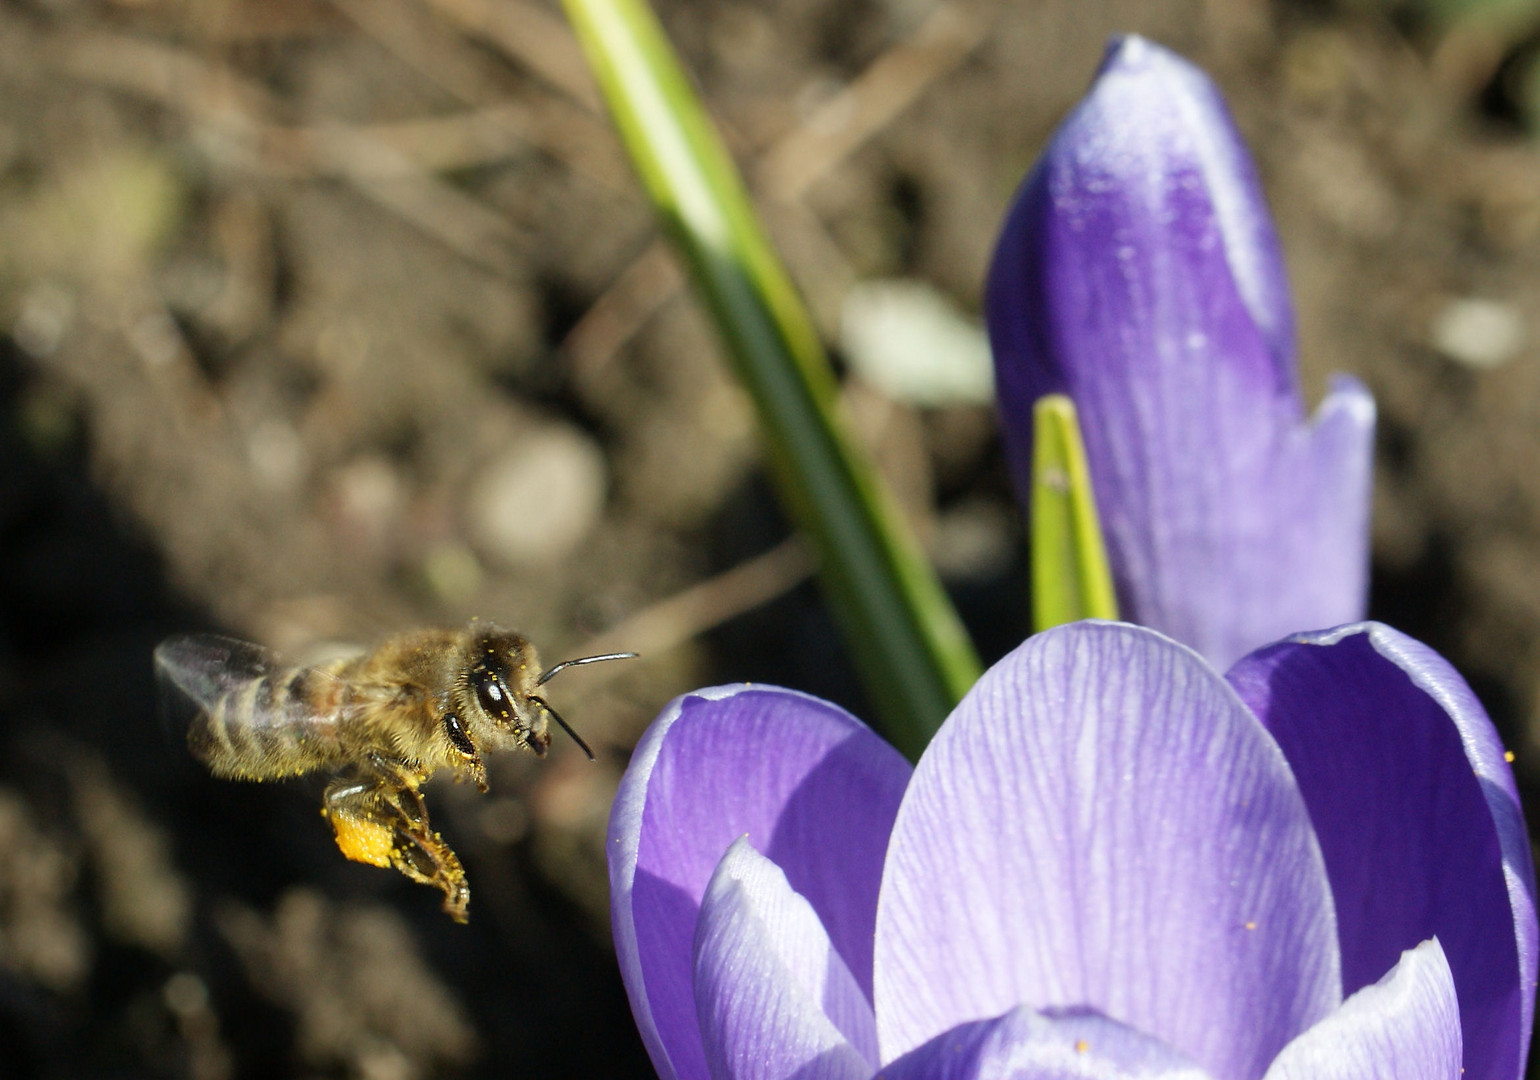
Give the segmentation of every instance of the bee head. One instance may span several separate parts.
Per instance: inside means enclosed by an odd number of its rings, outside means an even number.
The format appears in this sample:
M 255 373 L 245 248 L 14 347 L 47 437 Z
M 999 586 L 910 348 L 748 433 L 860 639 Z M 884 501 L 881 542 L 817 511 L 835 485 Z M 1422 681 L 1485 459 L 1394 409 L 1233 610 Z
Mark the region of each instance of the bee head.
M 510 738 L 540 756 L 544 756 L 550 745 L 549 721 L 555 721 L 591 760 L 595 758 L 592 750 L 539 692 L 540 686 L 565 668 L 602 661 L 634 657 L 636 653 L 610 653 L 567 660 L 541 672 L 534 648 L 518 634 L 490 629 L 476 638 L 457 695 L 462 714 L 480 716 L 496 745 L 506 745 Z M 462 727 L 458 734 L 449 721 L 460 724 L 463 718 L 451 712 L 445 716 L 448 736 L 457 749 L 480 768 L 476 744 Z
M 502 737 L 498 742 L 506 742 L 508 735 L 541 757 L 551 744 L 546 709 L 541 699 L 530 696 L 540 671 L 533 647 L 519 635 L 501 631 L 490 631 L 475 638 L 463 684 L 464 711 L 482 718 L 489 729 Z

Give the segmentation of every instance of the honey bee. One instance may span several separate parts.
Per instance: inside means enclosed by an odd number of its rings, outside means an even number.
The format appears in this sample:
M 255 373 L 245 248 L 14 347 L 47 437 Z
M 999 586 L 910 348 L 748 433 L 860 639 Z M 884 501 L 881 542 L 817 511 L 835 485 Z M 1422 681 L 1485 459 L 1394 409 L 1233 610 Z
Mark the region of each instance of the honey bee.
M 534 648 L 522 635 L 475 622 L 462 629 L 423 629 L 392 637 L 368 654 L 312 666 L 291 666 L 261 646 L 214 635 L 176 636 L 161 643 L 153 654 L 158 673 L 199 708 L 186 733 L 190 750 L 216 777 L 262 782 L 325 770 L 337 773 L 325 789 L 322 812 L 346 858 L 382 867 L 392 866 L 411 879 L 443 890 L 445 911 L 458 922 L 466 922 L 470 892 L 458 856 L 432 827 L 418 787 L 441 768 L 488 790 L 484 754 L 517 747 L 544 756 L 550 744 L 549 720 L 563 729 L 592 760 L 592 750 L 538 692 L 540 687 L 567 667 L 636 656 L 627 652 L 570 659 L 542 671 Z

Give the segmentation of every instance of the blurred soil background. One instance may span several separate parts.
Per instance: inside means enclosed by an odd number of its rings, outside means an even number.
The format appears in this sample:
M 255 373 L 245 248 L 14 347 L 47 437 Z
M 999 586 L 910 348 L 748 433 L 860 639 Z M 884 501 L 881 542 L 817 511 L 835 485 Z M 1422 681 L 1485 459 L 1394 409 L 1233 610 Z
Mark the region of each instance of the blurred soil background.
M 612 1077 L 649 1075 L 609 947 L 602 827 L 630 746 L 663 702 L 685 688 L 738 678 L 782 682 L 865 709 L 840 645 L 760 473 L 753 418 L 653 227 L 557 9 L 536 0 L 8 0 L 0 3 L 0 1073 L 7 1077 Z M 1540 104 L 1540 4 L 1232 0 L 667 0 L 660 11 L 752 181 L 777 240 L 843 367 L 849 410 L 900 492 L 989 660 L 1026 632 L 1022 544 L 987 404 L 977 324 L 981 277 L 1006 203 L 1052 128 L 1089 82 L 1108 34 L 1136 30 L 1186 54 L 1215 74 L 1259 158 L 1297 289 L 1305 388 L 1312 405 L 1338 369 L 1366 379 L 1382 407 L 1375 518 L 1375 614 L 1443 649 L 1466 672 L 1504 729 L 1532 809 L 1540 806 Z M 643 660 L 564 675 L 552 698 L 599 752 L 597 766 L 559 743 L 548 760 L 496 760 L 490 795 L 435 782 L 427 801 L 471 877 L 472 923 L 452 925 L 434 892 L 341 858 L 318 811 L 321 778 L 251 786 L 210 780 L 158 720 L 149 651 L 168 633 L 214 628 L 304 657 L 310 647 L 475 616 L 522 628 L 552 660 L 607 646 L 640 650 Z M 959 359 L 941 381 L 904 365 L 915 341 Z

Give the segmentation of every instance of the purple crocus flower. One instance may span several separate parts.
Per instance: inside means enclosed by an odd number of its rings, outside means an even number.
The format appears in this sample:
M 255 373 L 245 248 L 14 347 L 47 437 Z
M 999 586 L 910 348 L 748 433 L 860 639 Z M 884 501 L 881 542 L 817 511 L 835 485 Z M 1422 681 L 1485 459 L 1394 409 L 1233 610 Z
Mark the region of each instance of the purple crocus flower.
M 1247 153 L 1215 86 L 1194 66 L 1144 39 L 1114 40 L 1091 92 L 1064 122 L 1019 193 L 1003 229 L 988 280 L 986 301 L 1005 445 L 1022 495 L 1028 493 L 1034 400 L 1047 393 L 1066 392 L 1077 407 L 1123 615 L 1193 646 L 1221 669 L 1261 644 L 1306 627 L 1334 626 L 1364 617 L 1374 402 L 1360 383 L 1340 376 L 1313 421 L 1306 425 L 1296 377 L 1293 316 L 1279 245 Z
M 1229 1080 L 1392 1077 L 1414 1080 L 1518 1080 L 1524 1070 L 1534 998 L 1537 930 L 1533 870 L 1511 773 L 1492 725 L 1459 676 L 1436 653 L 1372 622 L 1291 638 L 1247 656 L 1223 678 L 1195 652 L 1148 628 L 1088 621 L 1037 634 L 990 670 L 958 706 L 915 767 L 839 707 L 787 690 L 745 684 L 699 691 L 674 700 L 640 742 L 614 805 L 608 840 L 615 944 L 639 1028 L 662 1080 L 888 1080 L 1167 1076 Z

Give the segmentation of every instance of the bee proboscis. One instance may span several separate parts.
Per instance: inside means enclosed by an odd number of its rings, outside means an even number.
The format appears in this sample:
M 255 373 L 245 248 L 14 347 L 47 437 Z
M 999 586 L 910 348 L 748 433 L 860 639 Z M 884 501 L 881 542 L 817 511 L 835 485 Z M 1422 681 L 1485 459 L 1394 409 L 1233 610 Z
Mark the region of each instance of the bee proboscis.
M 635 656 L 630 652 L 581 657 L 542 670 L 533 646 L 518 633 L 475 622 L 461 629 L 424 629 L 393 636 L 369 653 L 313 666 L 288 665 L 262 646 L 215 635 L 184 635 L 165 640 L 154 652 L 157 671 L 199 708 L 186 733 L 190 750 L 218 777 L 259 782 L 321 771 L 337 773 L 325 790 L 322 809 L 346 858 L 383 867 L 391 865 L 411 879 L 443 890 L 445 911 L 460 923 L 466 921 L 470 892 L 458 856 L 430 825 L 419 785 L 442 768 L 487 790 L 484 754 L 519 747 L 543 757 L 550 744 L 549 721 L 554 721 L 593 759 L 592 751 L 544 698 L 539 687 L 569 666 Z

